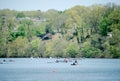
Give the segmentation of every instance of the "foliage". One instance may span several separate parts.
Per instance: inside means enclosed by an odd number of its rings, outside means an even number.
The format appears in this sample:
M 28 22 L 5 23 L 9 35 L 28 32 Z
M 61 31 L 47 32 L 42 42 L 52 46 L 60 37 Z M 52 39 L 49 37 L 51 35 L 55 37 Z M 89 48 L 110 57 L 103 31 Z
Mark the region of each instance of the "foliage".
M 35 30 L 35 35 L 41 34 L 45 34 L 46 33 L 45 28 L 46 30 L 46 23 L 42 23 L 36 27 Z
M 19 36 L 15 41 L 8 44 L 8 52 L 9 52 L 7 56 L 8 57 L 27 57 L 27 53 L 26 55 L 28 47 L 28 42 L 26 38 Z
M 40 56 L 39 52 L 40 48 L 39 50 L 40 46 L 40 42 L 41 42 L 39 38 L 34 38 L 30 43 L 31 47 L 31 51 L 32 55 L 30 56 L 39 57 Z
M 92 47 L 87 46 L 85 47 L 84 47 L 81 49 L 82 57 L 91 58 L 89 57 L 93 58 L 98 57 L 96 58 L 101 57 L 101 51 L 99 49 Z
M 109 31 L 109 27 L 108 29 L 109 23 L 107 18 L 105 18 L 101 20 L 99 30 L 100 30 L 100 34 L 103 36 L 107 36 L 107 35 Z
M 77 57 L 98 58 L 120 58 L 120 13 L 120 6 L 112 3 L 109 3 L 105 5 L 93 5 L 88 7 L 86 6 L 82 6 L 78 5 L 64 11 L 58 11 L 53 9 L 49 9 L 48 11 L 43 12 L 39 10 L 35 11 L 24 11 L 20 12 L 20 11 L 9 10 L 9 9 L 0 10 L 0 57 L 71 57 L 73 58 Z M 46 37 L 50 39 L 42 39 Z
M 21 18 L 25 17 L 24 13 L 23 12 L 19 12 L 16 17 L 17 18 Z
M 74 58 L 78 55 L 78 51 L 79 49 L 77 43 L 71 42 L 67 45 L 69 46 L 66 48 L 66 54 L 68 54 L 68 56 Z

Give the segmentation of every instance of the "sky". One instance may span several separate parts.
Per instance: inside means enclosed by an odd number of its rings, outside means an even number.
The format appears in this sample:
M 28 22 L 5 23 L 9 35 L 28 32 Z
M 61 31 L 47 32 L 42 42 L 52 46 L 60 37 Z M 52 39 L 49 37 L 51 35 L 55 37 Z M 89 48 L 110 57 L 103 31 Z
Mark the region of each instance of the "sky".
M 25 11 L 36 10 L 47 11 L 49 9 L 53 9 L 60 10 L 62 11 L 70 8 L 76 5 L 90 6 L 94 4 L 105 4 L 110 2 L 114 3 L 118 5 L 120 5 L 120 0 L 0 0 L 0 9 L 8 9 L 21 11 Z

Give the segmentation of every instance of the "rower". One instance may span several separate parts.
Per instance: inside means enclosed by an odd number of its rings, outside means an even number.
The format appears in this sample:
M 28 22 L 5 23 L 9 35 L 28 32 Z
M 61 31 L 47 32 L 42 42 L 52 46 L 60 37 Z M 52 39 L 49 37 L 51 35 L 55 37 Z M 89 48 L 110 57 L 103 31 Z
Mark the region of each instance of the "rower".
M 70 65 L 78 65 L 78 63 L 76 59 L 73 63 L 73 64 Z

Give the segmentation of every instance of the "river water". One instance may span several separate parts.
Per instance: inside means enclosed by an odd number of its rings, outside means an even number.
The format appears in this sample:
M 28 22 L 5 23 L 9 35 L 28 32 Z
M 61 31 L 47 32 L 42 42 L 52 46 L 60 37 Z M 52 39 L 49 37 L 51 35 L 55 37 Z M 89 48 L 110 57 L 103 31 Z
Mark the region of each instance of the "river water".
M 0 81 L 120 81 L 120 59 L 84 59 L 78 60 L 78 65 L 74 66 L 70 65 L 73 63 L 71 62 L 64 63 L 64 62 L 55 63 L 56 58 L 50 58 L 52 59 L 44 58 L 1 58 L 0 61 Z M 63 60 L 62 58 L 61 60 Z

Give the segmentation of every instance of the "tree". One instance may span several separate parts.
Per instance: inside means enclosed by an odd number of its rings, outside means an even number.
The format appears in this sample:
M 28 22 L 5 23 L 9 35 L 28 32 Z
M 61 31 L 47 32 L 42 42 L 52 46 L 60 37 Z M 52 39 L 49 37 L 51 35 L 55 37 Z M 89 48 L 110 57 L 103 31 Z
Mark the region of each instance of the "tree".
M 77 57 L 79 49 L 79 47 L 77 43 L 71 42 L 67 45 L 69 46 L 66 48 L 66 55 L 67 53 L 69 57 L 73 58 Z
M 46 26 L 47 23 L 45 22 L 46 23 L 42 23 L 37 26 L 34 28 L 35 30 L 34 29 L 35 33 L 36 36 L 40 34 L 45 34 L 47 30 L 45 32 Z
M 108 17 L 109 21 L 110 21 L 110 25 L 109 25 L 112 33 L 112 37 L 110 41 L 111 47 L 110 51 L 112 52 L 109 54 L 113 54 L 114 59 L 115 58 L 118 58 L 120 55 L 120 50 L 119 52 L 120 46 L 119 48 L 120 42 L 120 35 L 119 37 L 120 31 L 119 33 L 120 29 L 120 13 L 119 15 L 120 11 L 120 7 L 119 6 L 117 7 L 113 10 L 113 13 L 112 11 Z M 112 40 L 113 40 L 113 41 L 112 42 Z
M 20 21 L 20 25 L 21 23 L 23 27 L 20 28 L 25 29 L 26 29 L 25 32 L 29 42 L 31 41 L 33 33 L 32 30 L 33 28 L 34 30 L 33 25 L 34 25 L 32 20 L 26 19 L 22 19 L 24 20 Z M 22 34 L 22 31 L 21 32 Z M 24 31 L 23 30 L 23 32 L 24 32 Z
M 91 58 L 101 57 L 101 51 L 99 49 L 92 47 L 87 46 L 85 47 L 84 47 L 81 49 L 82 57 Z
M 100 23 L 99 30 L 100 30 L 100 34 L 103 36 L 107 36 L 109 31 L 110 31 L 109 24 L 109 22 L 107 18 L 103 18 Z
M 91 8 L 91 9 L 90 13 L 88 17 L 89 17 L 89 21 L 88 19 L 91 29 L 91 33 L 99 33 L 98 29 L 99 31 L 99 27 L 100 21 L 104 13 L 105 8 L 103 7 L 105 6 L 99 5 L 93 5 Z
M 16 18 L 21 18 L 25 17 L 25 14 L 23 12 L 19 12 L 16 16 Z
M 100 57 L 111 58 L 119 58 L 120 56 L 120 35 L 119 37 L 120 31 L 120 6 L 112 3 L 108 3 L 110 4 L 102 5 L 95 5 L 87 7 L 85 6 L 80 6 L 78 5 L 64 11 L 59 11 L 52 9 L 49 10 L 45 12 L 41 12 L 40 10 L 36 11 L 23 11 L 21 12 L 7 9 L 3 10 L 0 10 L 0 57 L 51 57 L 49 56 L 56 57 L 87 57 L 92 58 L 90 57 L 96 58 Z M 42 39 L 47 38 L 48 36 L 48 40 L 41 40 L 42 37 Z M 38 24 L 34 24 L 34 22 L 38 22 Z
M 61 34 L 65 33 L 65 24 L 67 17 L 68 16 L 64 13 L 60 13 L 59 15 L 55 20 L 54 22 L 53 20 L 53 29 L 56 31 L 54 32 L 63 33 Z
M 32 55 L 30 56 L 36 57 L 40 57 L 41 55 L 39 49 L 40 51 L 39 47 L 40 49 L 40 42 L 41 42 L 39 38 L 33 38 L 35 39 L 31 40 L 30 45 L 31 43 L 31 49 Z
M 52 27 L 52 25 L 51 24 L 47 24 L 45 28 L 46 35 L 48 33 L 52 33 L 53 32 Z
M 120 7 L 116 7 L 118 8 L 115 8 L 113 12 L 111 12 L 111 13 L 108 17 L 110 24 L 110 26 L 111 30 L 118 29 L 120 30 L 120 13 L 119 15 L 120 11 Z
M 28 57 L 27 52 L 28 46 L 28 42 L 26 38 L 24 37 L 19 36 L 16 40 L 8 44 L 8 52 L 7 57 Z

